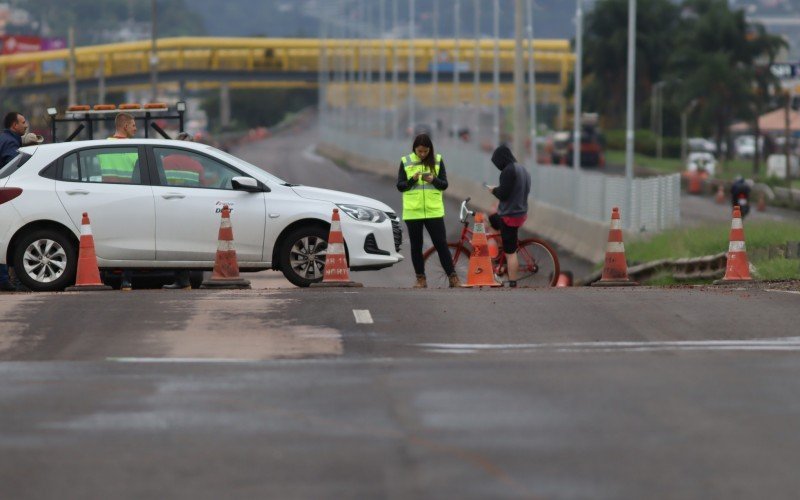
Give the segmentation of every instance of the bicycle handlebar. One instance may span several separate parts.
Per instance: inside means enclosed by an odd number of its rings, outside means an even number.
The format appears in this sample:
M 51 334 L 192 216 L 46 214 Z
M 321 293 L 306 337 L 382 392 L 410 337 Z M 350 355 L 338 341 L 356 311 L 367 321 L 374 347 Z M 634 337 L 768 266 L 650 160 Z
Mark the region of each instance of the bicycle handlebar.
M 463 223 L 467 223 L 467 217 L 471 215 L 471 216 L 475 216 L 475 212 L 468 209 L 467 204 L 471 199 L 469 196 L 467 199 L 462 202 L 460 210 L 460 221 Z

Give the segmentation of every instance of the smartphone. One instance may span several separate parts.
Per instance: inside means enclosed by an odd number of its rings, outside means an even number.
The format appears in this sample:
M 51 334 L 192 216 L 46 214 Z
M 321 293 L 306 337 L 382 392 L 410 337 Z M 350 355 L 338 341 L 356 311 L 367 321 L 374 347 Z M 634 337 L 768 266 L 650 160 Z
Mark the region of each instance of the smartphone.
M 484 188 L 488 188 L 490 186 L 485 182 L 482 183 L 482 184 Z

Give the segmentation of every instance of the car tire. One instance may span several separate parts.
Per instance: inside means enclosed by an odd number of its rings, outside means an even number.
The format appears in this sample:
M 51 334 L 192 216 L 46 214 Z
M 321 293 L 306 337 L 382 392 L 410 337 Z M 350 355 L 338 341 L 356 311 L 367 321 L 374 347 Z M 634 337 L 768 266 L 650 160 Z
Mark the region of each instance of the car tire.
M 32 291 L 58 291 L 74 284 L 76 275 L 78 252 L 73 240 L 62 232 L 50 229 L 44 229 L 31 232 L 21 237 L 16 245 L 12 259 L 16 276 L 21 283 Z
M 287 280 L 299 287 L 307 287 L 314 283 L 322 282 L 323 277 L 329 230 L 319 225 L 308 225 L 292 230 L 283 240 L 279 249 L 278 260 L 280 268 Z

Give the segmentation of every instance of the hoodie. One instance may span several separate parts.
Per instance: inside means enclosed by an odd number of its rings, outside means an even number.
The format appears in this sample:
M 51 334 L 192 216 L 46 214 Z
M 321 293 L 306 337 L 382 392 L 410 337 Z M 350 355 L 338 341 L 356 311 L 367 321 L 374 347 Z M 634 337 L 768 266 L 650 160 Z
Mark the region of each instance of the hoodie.
M 528 208 L 528 199 L 531 183 L 530 175 L 524 167 L 519 164 L 507 146 L 501 145 L 494 152 L 491 159 L 493 164 L 501 171 L 499 185 L 492 190 L 492 194 L 500 201 L 497 214 L 501 216 L 519 216 L 527 214 Z

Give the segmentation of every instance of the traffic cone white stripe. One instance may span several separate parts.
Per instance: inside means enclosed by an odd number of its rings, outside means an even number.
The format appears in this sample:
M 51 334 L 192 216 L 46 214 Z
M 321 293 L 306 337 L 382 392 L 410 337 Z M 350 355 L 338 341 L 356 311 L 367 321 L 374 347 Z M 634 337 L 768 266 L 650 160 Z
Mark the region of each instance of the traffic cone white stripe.
M 611 222 L 610 229 L 613 230 L 620 230 L 621 228 L 621 223 L 620 219 L 612 219 Z
M 340 243 L 329 243 L 326 252 L 329 254 L 340 254 L 344 255 L 345 251 L 344 244 Z
M 746 250 L 746 246 L 744 241 L 731 241 L 729 244 L 729 252 L 743 252 Z
M 743 223 L 741 219 L 733 219 L 731 228 L 734 229 L 743 229 Z
M 235 250 L 233 242 L 234 241 L 220 240 L 218 242 L 218 247 L 217 251 L 224 252 L 233 251 Z
M 220 228 L 231 228 L 232 226 L 231 220 L 229 218 L 223 217 L 222 217 L 220 225 Z
M 91 226 L 89 225 L 82 225 L 81 228 L 81 236 L 91 236 L 92 234 Z
M 607 242 L 607 245 L 606 252 L 611 253 L 624 253 L 625 251 L 624 247 L 624 243 L 620 242 Z

